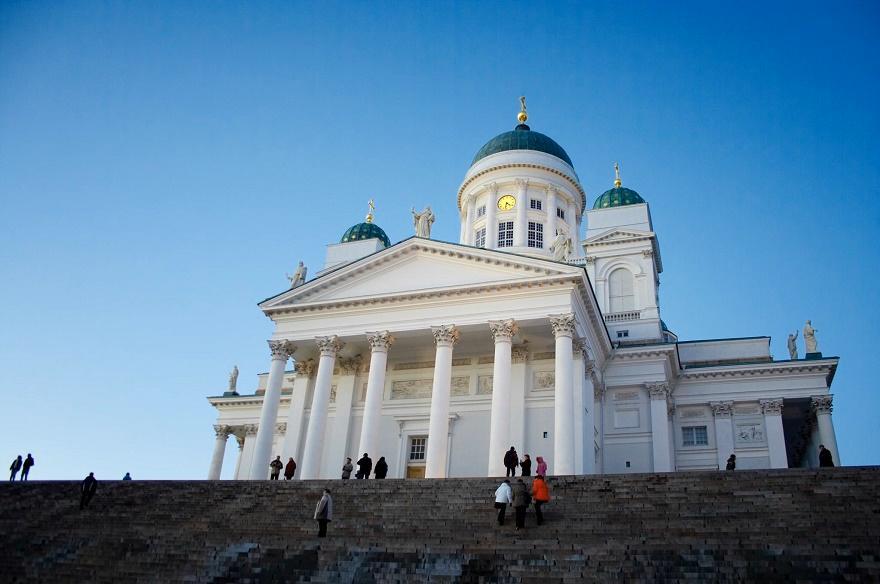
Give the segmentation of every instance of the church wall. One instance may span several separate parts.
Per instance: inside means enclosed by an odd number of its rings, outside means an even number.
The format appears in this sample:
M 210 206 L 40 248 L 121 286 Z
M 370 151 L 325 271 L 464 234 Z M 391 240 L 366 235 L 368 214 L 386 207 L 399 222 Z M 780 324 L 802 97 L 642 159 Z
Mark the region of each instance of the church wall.
M 530 455 L 533 464 L 532 471 L 534 475 L 538 456 L 542 456 L 548 464 L 548 471 L 551 476 L 554 471 L 553 457 L 554 451 L 554 407 L 551 400 L 542 400 L 536 404 L 530 404 L 526 410 L 526 442 L 524 446 L 516 445 L 520 456 L 527 453 Z

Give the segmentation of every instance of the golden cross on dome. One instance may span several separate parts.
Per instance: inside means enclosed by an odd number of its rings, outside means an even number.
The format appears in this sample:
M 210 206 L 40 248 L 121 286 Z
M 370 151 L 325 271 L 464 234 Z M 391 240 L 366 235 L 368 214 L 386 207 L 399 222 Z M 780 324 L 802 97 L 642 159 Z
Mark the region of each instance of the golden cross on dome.
M 373 212 L 375 209 L 375 207 L 373 199 L 368 200 L 368 213 L 366 216 L 365 221 L 368 223 L 372 223 L 373 219 Z
M 526 122 L 528 118 L 526 106 L 526 99 L 524 95 L 520 97 L 521 110 L 517 117 L 518 121 L 522 124 Z
M 617 162 L 615 162 L 614 165 L 615 175 L 616 177 L 614 183 L 615 188 L 619 188 L 622 186 L 622 182 L 620 177 L 619 166 Z

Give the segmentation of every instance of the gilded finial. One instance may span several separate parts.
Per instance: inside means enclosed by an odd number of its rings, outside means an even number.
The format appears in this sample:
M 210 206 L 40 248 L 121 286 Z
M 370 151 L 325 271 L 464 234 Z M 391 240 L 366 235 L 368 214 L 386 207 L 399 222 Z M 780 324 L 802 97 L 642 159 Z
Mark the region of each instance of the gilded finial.
M 370 199 L 368 203 L 368 212 L 366 216 L 365 221 L 367 223 L 372 223 L 373 221 L 373 212 L 375 209 L 375 207 L 373 199 Z
M 616 177 L 614 183 L 615 188 L 619 188 L 622 186 L 622 182 L 620 177 L 619 166 L 617 162 L 616 161 L 614 165 L 615 175 Z
M 526 122 L 528 118 L 526 106 L 526 100 L 525 96 L 521 96 L 520 99 L 521 109 L 517 117 L 518 121 L 522 124 Z

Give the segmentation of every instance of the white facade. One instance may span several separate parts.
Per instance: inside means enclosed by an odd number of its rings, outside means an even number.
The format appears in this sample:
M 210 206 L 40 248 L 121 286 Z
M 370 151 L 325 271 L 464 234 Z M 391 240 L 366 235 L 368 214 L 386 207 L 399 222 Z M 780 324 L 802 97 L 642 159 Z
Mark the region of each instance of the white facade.
M 261 374 L 254 395 L 229 394 L 208 399 L 219 413 L 208 478 L 220 478 L 226 438 L 234 434 L 240 447 L 235 479 L 266 479 L 271 458 L 296 459 L 298 478 L 338 478 L 346 457 L 385 457 L 391 477 L 503 476 L 502 455 L 512 444 L 521 455 L 545 458 L 551 475 L 721 469 L 730 454 L 736 454 L 739 468 L 815 466 L 817 445 L 824 442 L 839 465 L 831 415 L 831 385 L 838 358 L 773 361 L 767 337 L 682 342 L 662 324 L 659 304 L 660 249 L 647 202 L 591 210 L 574 168 L 556 156 L 537 150 L 505 150 L 479 159 L 468 171 L 458 193 L 461 227 L 459 244 L 414 237 L 387 248 L 375 238 L 328 246 L 326 268 L 310 281 L 259 304 L 276 326 L 270 343 L 270 373 Z M 581 243 L 566 262 L 554 261 L 549 246 L 558 231 Z M 587 221 L 586 237 L 580 239 L 581 218 Z

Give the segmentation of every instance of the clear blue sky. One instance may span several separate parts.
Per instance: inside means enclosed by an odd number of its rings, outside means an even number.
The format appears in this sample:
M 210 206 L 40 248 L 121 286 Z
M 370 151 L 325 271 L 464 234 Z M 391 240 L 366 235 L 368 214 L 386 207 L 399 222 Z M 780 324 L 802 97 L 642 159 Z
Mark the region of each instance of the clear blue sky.
M 879 464 L 877 356 L 880 193 L 880 5 L 875 2 L 688 4 L 636 3 L 365 3 L 5 2 L 0 10 L 0 463 L 31 450 L 37 458 L 33 478 L 75 478 L 93 470 L 99 478 L 204 478 L 210 460 L 215 413 L 204 398 L 222 391 L 233 363 L 241 367 L 240 390 L 253 391 L 257 373 L 267 370 L 270 324 L 255 303 L 284 289 L 288 273 L 301 258 L 315 271 L 326 246 L 363 217 L 368 198 L 377 200 L 376 220 L 395 242 L 411 235 L 409 207 L 430 204 L 436 212 L 435 237 L 457 242 L 456 190 L 475 151 L 492 136 L 513 127 L 520 94 L 528 96 L 531 128 L 551 135 L 568 151 L 591 199 L 612 185 L 612 162 L 620 161 L 624 183 L 649 201 L 663 252 L 661 315 L 682 340 L 771 334 L 775 357 L 786 358 L 785 335 L 812 318 L 823 353 L 839 356 L 834 417 L 842 457 L 847 464 Z M 231 440 L 223 475 L 235 465 Z

